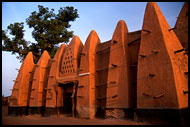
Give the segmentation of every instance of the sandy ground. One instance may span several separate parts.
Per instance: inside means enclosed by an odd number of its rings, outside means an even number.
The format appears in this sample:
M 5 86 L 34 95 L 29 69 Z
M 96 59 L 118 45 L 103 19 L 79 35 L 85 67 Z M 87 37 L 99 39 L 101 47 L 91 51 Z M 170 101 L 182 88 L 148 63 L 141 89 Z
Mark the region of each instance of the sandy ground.
M 15 117 L 13 116 L 8 116 L 8 107 L 6 106 L 2 106 L 2 124 L 5 125 L 148 125 L 151 123 L 134 122 L 136 121 L 128 120 L 124 120 L 106 119 L 102 119 L 96 118 L 92 120 L 86 119 L 75 118 L 64 116 L 66 115 L 62 115 L 58 117 L 57 116 L 45 117 L 38 116 L 36 115 Z

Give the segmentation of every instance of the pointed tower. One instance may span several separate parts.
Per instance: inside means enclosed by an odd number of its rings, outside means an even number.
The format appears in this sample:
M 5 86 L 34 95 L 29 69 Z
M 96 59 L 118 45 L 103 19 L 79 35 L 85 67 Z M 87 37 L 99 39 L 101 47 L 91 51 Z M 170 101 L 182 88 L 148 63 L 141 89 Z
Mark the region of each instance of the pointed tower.
M 47 88 L 45 88 L 46 94 L 46 106 L 45 104 L 46 108 L 45 113 L 47 115 L 53 114 L 57 114 L 57 86 L 56 79 L 59 78 L 60 68 L 61 68 L 62 56 L 64 53 L 66 46 L 65 44 L 62 44 L 58 49 L 52 61 L 51 67 L 50 70 L 48 77 L 48 79 Z
M 187 108 L 188 102 L 188 96 L 187 92 L 188 88 L 188 81 L 187 77 L 188 73 L 188 57 L 184 53 L 183 47 L 173 31 L 170 27 L 160 9 L 155 2 L 149 2 L 146 7 L 143 24 L 141 37 L 141 41 L 139 55 L 138 63 L 137 84 L 137 107 L 140 111 L 141 108 L 151 120 L 152 115 L 148 114 L 153 112 L 154 111 L 158 111 L 159 113 L 163 113 L 161 119 L 171 117 L 166 115 L 168 114 L 163 112 L 169 111 L 164 109 L 176 109 Z M 150 112 L 144 109 L 152 109 L 152 111 Z M 178 120 L 178 116 L 176 118 L 172 120 Z
M 73 117 L 75 116 L 76 104 L 77 99 L 76 96 L 78 81 L 78 71 L 77 71 L 80 65 L 81 52 L 82 52 L 83 45 L 79 37 L 75 35 L 72 39 L 68 46 L 64 49 L 64 52 L 63 52 L 59 70 L 57 73 L 59 75 L 56 77 L 57 87 L 57 104 L 58 114 L 65 113 L 72 113 Z
M 31 92 L 30 103 L 30 109 L 29 113 L 32 114 L 43 114 L 44 110 L 45 102 L 46 93 L 45 89 L 47 86 L 48 77 L 49 73 L 49 69 L 51 65 L 51 59 L 47 51 L 44 51 L 37 64 L 36 67 L 34 74 L 32 86 Z
M 188 2 L 185 2 L 180 12 L 178 17 L 174 28 L 175 28 L 174 31 L 176 34 L 184 49 L 185 48 L 187 51 L 188 47 Z
M 82 51 L 81 61 L 79 71 L 78 69 L 79 75 L 79 81 L 77 95 L 77 111 L 80 117 L 83 118 L 88 118 L 93 119 L 95 116 L 96 111 L 95 100 L 95 95 L 96 71 L 95 64 L 96 58 L 95 60 L 96 48 L 97 46 L 100 42 L 100 40 L 97 34 L 94 30 L 92 30 L 89 35 L 86 41 Z
M 106 108 L 106 115 L 107 117 L 111 117 L 120 118 L 125 116 L 124 109 L 128 109 L 132 107 L 134 107 L 133 106 L 130 99 L 132 98 L 131 91 L 131 82 L 129 76 L 129 58 L 128 39 L 128 31 L 126 23 L 122 20 L 120 21 L 119 21 L 112 37 L 112 41 L 110 45 L 110 56 L 108 72 L 107 89 Z
M 15 81 L 15 84 L 14 84 L 10 100 L 10 103 L 8 111 L 9 114 L 14 114 L 18 115 L 27 114 L 27 109 L 29 105 L 29 101 L 31 86 L 33 74 L 34 68 L 33 56 L 32 52 L 29 52 L 23 62 L 19 70 L 19 72 Z

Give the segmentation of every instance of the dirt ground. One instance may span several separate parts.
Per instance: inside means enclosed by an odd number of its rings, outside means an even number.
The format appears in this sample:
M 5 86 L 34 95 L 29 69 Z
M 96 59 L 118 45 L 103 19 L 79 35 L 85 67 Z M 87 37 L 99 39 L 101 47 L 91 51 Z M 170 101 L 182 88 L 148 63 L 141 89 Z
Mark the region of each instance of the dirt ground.
M 122 120 L 108 119 L 104 119 L 96 118 L 92 120 L 86 119 L 82 119 L 78 118 L 68 117 L 64 115 L 58 116 L 60 117 L 55 116 L 47 117 L 43 117 L 35 115 L 24 116 L 16 117 L 12 116 L 8 116 L 8 107 L 6 106 L 2 106 L 2 125 L 150 125 L 150 123 L 134 122 L 136 121 L 128 120 Z

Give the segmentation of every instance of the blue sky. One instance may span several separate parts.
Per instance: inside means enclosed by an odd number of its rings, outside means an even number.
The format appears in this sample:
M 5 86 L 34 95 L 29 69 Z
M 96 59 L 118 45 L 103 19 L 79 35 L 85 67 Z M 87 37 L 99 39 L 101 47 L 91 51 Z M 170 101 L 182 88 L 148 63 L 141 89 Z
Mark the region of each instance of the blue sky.
M 35 42 L 31 35 L 32 29 L 29 29 L 25 21 L 33 11 L 38 11 L 38 5 L 43 5 L 44 7 L 53 8 L 55 13 L 57 13 L 60 7 L 71 6 L 78 9 L 78 13 L 80 18 L 77 18 L 76 21 L 72 22 L 70 30 L 74 31 L 74 35 L 78 35 L 81 40 L 84 44 L 91 30 L 95 30 L 99 36 L 101 43 L 111 39 L 115 28 L 119 20 L 123 20 L 126 22 L 129 32 L 140 30 L 142 27 L 144 14 L 146 6 L 146 2 L 2 2 L 2 29 L 5 30 L 9 24 L 16 22 L 24 22 L 25 35 L 24 38 L 29 41 Z M 21 63 L 16 58 L 17 55 L 11 55 L 11 53 L 2 51 L 2 95 L 7 96 L 11 96 L 11 90 L 14 84 L 12 80 L 16 79 L 18 72 L 16 68 L 20 69 Z M 169 24 L 172 28 L 174 26 L 178 15 L 184 3 L 185 2 L 157 2 L 157 3 Z

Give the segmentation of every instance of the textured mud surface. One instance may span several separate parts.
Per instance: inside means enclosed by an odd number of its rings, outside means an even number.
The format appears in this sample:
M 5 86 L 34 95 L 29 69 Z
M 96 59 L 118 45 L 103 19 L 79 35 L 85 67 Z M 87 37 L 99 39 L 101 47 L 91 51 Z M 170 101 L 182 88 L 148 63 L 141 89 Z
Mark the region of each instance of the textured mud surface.
M 15 117 L 13 116 L 8 116 L 8 107 L 6 106 L 2 106 L 2 124 L 5 125 L 150 125 L 150 123 L 137 122 L 130 120 L 124 120 L 108 119 L 104 119 L 96 118 L 92 120 L 87 119 L 83 119 L 75 118 L 63 115 L 59 116 L 60 117 L 55 116 L 47 117 L 43 117 L 35 115 L 31 116 L 32 115 L 26 116 Z

